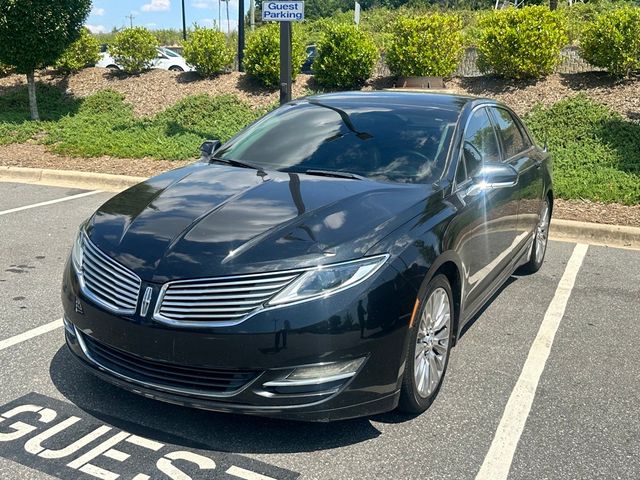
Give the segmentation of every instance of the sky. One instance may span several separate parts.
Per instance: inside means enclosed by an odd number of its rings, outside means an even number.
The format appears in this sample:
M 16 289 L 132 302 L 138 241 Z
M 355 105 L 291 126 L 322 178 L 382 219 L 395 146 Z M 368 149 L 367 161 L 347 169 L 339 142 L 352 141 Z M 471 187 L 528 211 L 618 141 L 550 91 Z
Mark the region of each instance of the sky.
M 86 26 L 94 33 L 110 32 L 114 27 L 119 29 L 125 26 L 129 26 L 131 21 L 129 16 L 133 14 L 133 26 L 143 26 L 150 29 L 167 28 L 182 29 L 182 0 L 93 0 L 92 10 L 86 22 Z M 222 30 L 227 32 L 226 3 L 215 0 L 184 0 L 186 9 L 187 25 L 190 26 L 197 22 L 200 26 L 211 27 L 218 21 L 219 9 L 218 5 L 221 3 Z M 238 0 L 229 0 L 229 27 L 233 30 L 237 29 L 238 19 Z M 245 8 L 248 12 L 249 0 L 245 0 Z

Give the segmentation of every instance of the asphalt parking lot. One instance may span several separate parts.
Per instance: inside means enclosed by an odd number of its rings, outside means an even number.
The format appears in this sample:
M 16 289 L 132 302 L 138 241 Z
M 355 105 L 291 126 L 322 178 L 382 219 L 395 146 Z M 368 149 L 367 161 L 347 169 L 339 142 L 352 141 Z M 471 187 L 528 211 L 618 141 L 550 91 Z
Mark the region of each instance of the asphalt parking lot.
M 393 413 L 332 424 L 308 424 L 189 410 L 128 393 L 98 380 L 82 369 L 64 346 L 59 293 L 62 268 L 78 225 L 112 194 L 0 182 L 0 416 L 0 479 L 89 478 L 117 479 L 292 478 L 319 479 L 476 479 L 551 479 L 640 479 L 640 251 L 551 241 L 543 269 L 534 276 L 514 276 L 469 327 L 453 351 L 445 383 L 435 404 L 424 414 L 413 419 Z M 59 432 L 40 433 L 66 419 Z M 112 438 L 111 446 L 100 443 Z M 75 440 L 87 438 L 82 446 Z

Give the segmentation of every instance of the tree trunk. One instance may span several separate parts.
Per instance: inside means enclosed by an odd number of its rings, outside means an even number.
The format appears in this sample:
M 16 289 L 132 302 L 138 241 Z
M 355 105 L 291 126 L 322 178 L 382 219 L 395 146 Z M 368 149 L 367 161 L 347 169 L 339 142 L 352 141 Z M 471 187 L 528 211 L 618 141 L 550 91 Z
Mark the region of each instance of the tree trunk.
M 31 119 L 35 121 L 39 121 L 40 120 L 37 103 L 36 91 L 35 76 L 34 71 L 32 71 L 28 73 L 27 72 L 29 104 L 30 104 Z
M 558 0 L 550 0 L 549 7 L 550 5 L 550 10 L 554 11 L 555 10 L 558 8 Z

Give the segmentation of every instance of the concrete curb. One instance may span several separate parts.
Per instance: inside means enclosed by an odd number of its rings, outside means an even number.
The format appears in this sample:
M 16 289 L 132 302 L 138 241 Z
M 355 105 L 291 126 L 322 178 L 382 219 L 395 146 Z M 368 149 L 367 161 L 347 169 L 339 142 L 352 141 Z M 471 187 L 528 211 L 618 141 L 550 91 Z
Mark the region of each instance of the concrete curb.
M 25 183 L 116 192 L 121 191 L 147 179 L 144 177 L 140 177 L 62 170 L 56 170 L 0 166 L 0 181 Z M 551 224 L 550 237 L 553 240 L 571 241 L 636 249 L 640 249 L 640 228 L 626 226 L 590 223 L 558 219 L 553 219 Z
M 551 240 L 560 240 L 621 247 L 636 249 L 640 249 L 640 228 L 627 226 L 591 223 L 558 219 L 553 219 L 551 223 L 550 236 Z
M 113 192 L 118 192 L 143 181 L 146 180 L 146 177 L 139 177 L 75 171 L 29 168 L 0 166 L 0 181 L 25 183 L 74 188 L 80 188 L 90 190 L 99 190 Z

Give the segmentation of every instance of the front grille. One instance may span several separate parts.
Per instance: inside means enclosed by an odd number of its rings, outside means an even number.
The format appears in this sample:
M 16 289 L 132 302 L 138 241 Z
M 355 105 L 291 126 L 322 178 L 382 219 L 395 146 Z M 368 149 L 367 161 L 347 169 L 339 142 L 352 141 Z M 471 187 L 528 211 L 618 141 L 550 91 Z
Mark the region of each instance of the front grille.
M 156 361 L 141 357 L 106 345 L 80 333 L 79 337 L 90 360 L 117 375 L 148 387 L 184 394 L 204 396 L 230 396 L 242 390 L 246 385 L 257 377 L 260 372 L 247 370 L 231 370 L 213 369 L 202 367 L 194 367 Z
M 173 282 L 166 285 L 162 294 L 156 314 L 156 318 L 160 320 L 169 320 L 173 322 L 199 322 L 232 323 L 237 322 L 262 305 L 299 276 L 300 272 L 290 271 L 283 272 L 247 275 L 243 275 Z
M 82 285 L 84 293 L 94 301 L 111 310 L 120 313 L 134 313 L 136 308 L 141 284 L 140 278 L 135 274 L 116 262 L 101 251 L 90 241 L 85 236 L 83 244 L 82 277 Z

